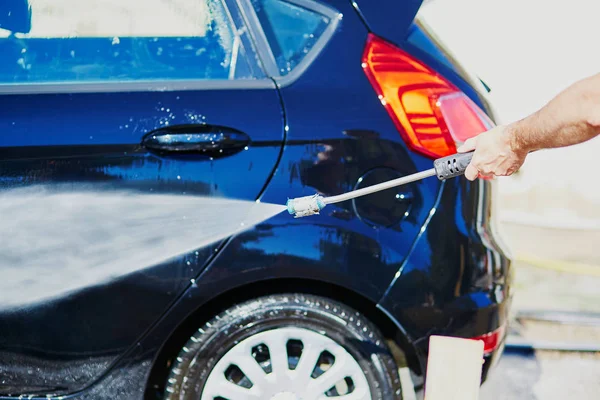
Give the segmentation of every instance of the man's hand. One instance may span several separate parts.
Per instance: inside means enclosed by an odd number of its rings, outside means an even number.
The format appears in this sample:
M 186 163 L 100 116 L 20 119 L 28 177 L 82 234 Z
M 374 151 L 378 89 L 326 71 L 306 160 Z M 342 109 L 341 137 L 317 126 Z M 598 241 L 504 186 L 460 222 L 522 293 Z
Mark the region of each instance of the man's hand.
M 511 126 L 498 126 L 473 138 L 467 140 L 463 145 L 458 148 L 458 152 L 464 153 L 475 150 L 472 160 L 465 172 L 465 177 L 472 181 L 479 177 L 504 176 L 509 176 L 518 170 L 524 162 L 528 152 L 514 149 L 511 130 Z
M 474 180 L 479 176 L 508 176 L 517 171 L 523 164 L 527 155 L 536 150 L 564 147 L 584 142 L 600 135 L 600 73 L 577 82 L 561 92 L 547 104 L 535 113 L 521 120 L 505 126 L 499 126 L 468 140 L 457 151 L 464 152 L 475 151 L 471 162 L 465 172 L 466 179 Z

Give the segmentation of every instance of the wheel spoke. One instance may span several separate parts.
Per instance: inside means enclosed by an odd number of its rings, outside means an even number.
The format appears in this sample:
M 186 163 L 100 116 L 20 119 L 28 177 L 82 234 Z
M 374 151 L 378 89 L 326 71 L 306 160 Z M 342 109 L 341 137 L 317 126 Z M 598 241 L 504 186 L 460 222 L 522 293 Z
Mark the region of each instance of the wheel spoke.
M 250 380 L 255 387 L 261 388 L 264 384 L 265 379 L 267 375 L 257 362 L 248 351 L 236 357 L 235 361 L 237 365 L 242 371 Z
M 237 400 L 256 399 L 260 399 L 260 393 L 253 387 L 248 389 L 231 382 L 224 377 L 212 380 L 210 385 L 205 388 L 203 392 L 202 400 L 207 399 L 211 400 L 215 397 L 220 396 L 229 399 Z
M 294 382 L 297 387 L 305 387 L 311 379 L 312 381 L 311 375 L 316 365 L 320 355 L 323 350 L 323 346 L 317 346 L 306 341 L 302 350 L 299 362 L 294 372 Z
M 311 391 L 314 397 L 318 396 L 324 393 L 332 387 L 339 381 L 352 373 L 352 369 L 347 365 L 351 363 L 346 362 L 347 356 L 337 353 L 333 366 L 312 382 L 311 383 Z
M 272 368 L 272 372 L 277 381 L 286 380 L 289 378 L 288 371 L 289 373 L 289 368 L 286 345 L 287 339 L 283 336 L 275 335 L 272 337 L 268 338 L 266 344 L 269 350 Z

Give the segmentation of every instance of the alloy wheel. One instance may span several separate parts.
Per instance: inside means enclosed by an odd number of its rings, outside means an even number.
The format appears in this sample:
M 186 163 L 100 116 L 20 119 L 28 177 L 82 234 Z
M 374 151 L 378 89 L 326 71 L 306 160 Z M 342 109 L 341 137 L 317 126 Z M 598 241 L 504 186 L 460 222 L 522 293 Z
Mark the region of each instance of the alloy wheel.
M 209 375 L 200 400 L 236 400 L 241 399 L 280 400 L 371 400 L 368 382 L 358 362 L 339 344 L 327 336 L 307 329 L 292 327 L 286 327 L 260 332 L 234 345 L 217 363 Z

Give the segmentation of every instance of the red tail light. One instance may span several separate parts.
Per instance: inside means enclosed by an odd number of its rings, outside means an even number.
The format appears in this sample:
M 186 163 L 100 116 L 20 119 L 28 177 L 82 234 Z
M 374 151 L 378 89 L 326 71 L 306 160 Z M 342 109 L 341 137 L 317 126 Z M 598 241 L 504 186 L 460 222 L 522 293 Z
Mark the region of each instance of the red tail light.
M 496 350 L 500 344 L 503 338 L 505 330 L 505 326 L 503 326 L 490 333 L 477 337 L 471 338 L 474 340 L 480 340 L 484 342 L 484 354 L 489 354 Z
M 403 138 L 413 150 L 430 157 L 437 158 L 456 153 L 456 145 L 491 128 L 493 124 L 483 111 L 461 91 L 426 65 L 400 49 L 373 34 L 369 34 L 367 44 L 363 55 L 362 66 L 367 76 Z

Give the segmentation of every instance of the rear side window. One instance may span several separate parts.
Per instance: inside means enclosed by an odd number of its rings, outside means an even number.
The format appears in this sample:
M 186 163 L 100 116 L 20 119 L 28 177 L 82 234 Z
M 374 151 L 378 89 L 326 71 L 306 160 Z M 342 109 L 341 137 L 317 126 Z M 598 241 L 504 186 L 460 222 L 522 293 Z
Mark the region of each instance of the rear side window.
M 292 71 L 306 56 L 314 47 L 332 21 L 331 17 L 304 6 L 312 2 L 304 1 L 264 0 L 252 0 L 252 4 L 261 24 L 263 30 L 273 53 L 280 75 L 285 75 Z
M 28 3 L 24 1 L 0 2 L 0 13 L 4 13 L 4 21 L 0 21 L 0 84 L 19 83 L 51 83 L 74 82 L 198 80 L 231 80 L 263 77 L 251 61 L 252 51 L 244 40 L 244 30 L 237 28 L 224 0 L 45 0 L 29 0 L 30 10 L 29 22 L 24 16 L 23 8 L 9 11 L 10 4 Z

